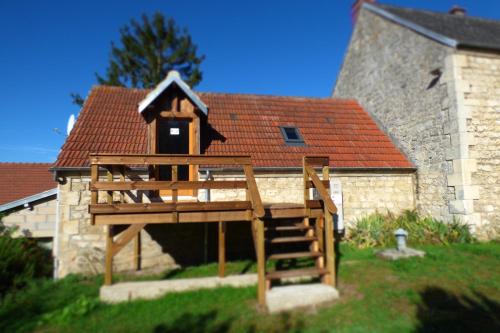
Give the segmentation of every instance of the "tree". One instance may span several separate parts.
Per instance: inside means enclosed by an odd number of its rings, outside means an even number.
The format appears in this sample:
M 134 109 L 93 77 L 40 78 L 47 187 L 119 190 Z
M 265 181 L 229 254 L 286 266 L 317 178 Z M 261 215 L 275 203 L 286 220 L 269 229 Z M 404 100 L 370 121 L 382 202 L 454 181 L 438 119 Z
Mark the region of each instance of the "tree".
M 138 22 L 132 19 L 129 24 L 120 29 L 120 45 L 111 44 L 110 62 L 104 76 L 96 74 L 96 78 L 99 84 L 139 88 L 152 88 L 164 79 L 169 71 L 177 70 L 189 85 L 194 86 L 202 80 L 202 73 L 200 69 L 200 64 L 204 59 L 204 55 L 197 56 L 197 47 L 192 41 L 187 29 L 180 30 L 172 18 L 166 19 L 161 13 L 157 12 L 150 19 L 147 15 L 142 15 L 142 21 Z M 83 105 L 83 100 L 79 94 L 71 94 L 74 104 Z

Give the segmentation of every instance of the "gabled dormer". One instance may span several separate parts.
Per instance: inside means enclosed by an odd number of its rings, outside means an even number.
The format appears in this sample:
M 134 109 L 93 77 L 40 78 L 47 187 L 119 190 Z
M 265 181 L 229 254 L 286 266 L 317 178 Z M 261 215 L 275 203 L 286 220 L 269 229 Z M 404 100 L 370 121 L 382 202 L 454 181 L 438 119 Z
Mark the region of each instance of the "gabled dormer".
M 148 125 L 148 149 L 150 154 L 200 154 L 200 124 L 205 121 L 208 114 L 208 108 L 202 101 L 181 78 L 178 72 L 172 70 L 166 78 L 141 101 L 138 106 L 138 111 L 144 118 Z M 178 166 L 178 180 L 197 180 L 198 171 L 196 166 Z M 171 180 L 171 168 L 166 166 L 155 171 L 155 177 L 161 180 Z M 191 196 L 195 194 L 191 192 L 179 193 L 180 196 Z M 162 197 L 169 195 L 168 191 L 162 191 Z

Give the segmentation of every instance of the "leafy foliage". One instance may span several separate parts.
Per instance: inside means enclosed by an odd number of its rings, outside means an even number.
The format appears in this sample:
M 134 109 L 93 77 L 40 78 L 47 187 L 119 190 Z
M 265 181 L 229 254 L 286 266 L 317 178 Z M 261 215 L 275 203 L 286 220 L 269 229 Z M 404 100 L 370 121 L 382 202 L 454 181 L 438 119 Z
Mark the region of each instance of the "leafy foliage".
M 23 237 L 15 238 L 12 236 L 16 229 L 7 227 L 0 221 L 0 296 L 10 289 L 18 289 L 26 285 L 31 279 L 41 277 L 50 276 L 51 273 L 52 261 L 49 251 L 39 246 L 35 240 Z
M 91 297 L 84 295 L 80 295 L 74 302 L 67 305 L 61 309 L 57 309 L 51 312 L 44 314 L 38 324 L 40 325 L 51 324 L 63 324 L 68 323 L 72 320 L 76 318 L 84 317 L 96 308 L 99 304 L 99 299 L 96 297 Z
M 162 81 L 171 69 L 179 72 L 184 80 L 191 86 L 197 85 L 202 80 L 202 73 L 200 69 L 200 65 L 204 59 L 203 55 L 197 55 L 197 47 L 192 41 L 187 29 L 180 30 L 172 18 L 166 19 L 161 13 L 157 12 L 150 18 L 143 14 L 141 23 L 131 19 L 129 25 L 120 29 L 120 45 L 111 44 L 111 52 L 109 65 L 104 76 L 95 73 L 98 84 L 139 88 L 152 88 Z M 78 93 L 71 93 L 72 102 L 82 108 L 85 99 Z
M 470 232 L 468 225 L 456 219 L 448 223 L 443 222 L 428 216 L 423 217 L 413 210 L 407 210 L 397 217 L 390 212 L 384 215 L 380 213 L 375 213 L 357 220 L 353 227 L 349 230 L 348 242 L 362 248 L 368 247 L 389 246 L 395 244 L 394 231 L 400 228 L 404 229 L 409 232 L 408 241 L 409 244 L 442 244 L 447 245 L 451 243 L 469 243 L 475 240 Z
M 100 84 L 146 88 L 152 88 L 164 79 L 169 71 L 177 70 L 189 85 L 193 86 L 199 83 L 203 77 L 199 67 L 205 56 L 197 56 L 197 46 L 193 43 L 187 30 L 180 30 L 172 18 L 166 19 L 161 13 L 157 12 L 150 19 L 147 15 L 142 15 L 142 22 L 131 20 L 130 25 L 120 29 L 120 39 L 121 45 L 117 46 L 112 43 L 110 64 L 107 69 L 105 77 L 96 74 L 97 79 Z

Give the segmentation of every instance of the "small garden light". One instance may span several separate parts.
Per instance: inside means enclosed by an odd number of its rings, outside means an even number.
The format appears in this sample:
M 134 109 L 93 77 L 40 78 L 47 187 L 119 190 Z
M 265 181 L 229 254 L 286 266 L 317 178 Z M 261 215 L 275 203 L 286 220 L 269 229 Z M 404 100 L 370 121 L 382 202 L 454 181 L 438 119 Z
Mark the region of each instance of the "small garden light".
M 396 238 L 397 245 L 397 249 L 398 251 L 402 251 L 406 250 L 406 241 L 408 236 L 408 232 L 403 229 L 399 228 L 394 233 L 394 234 Z

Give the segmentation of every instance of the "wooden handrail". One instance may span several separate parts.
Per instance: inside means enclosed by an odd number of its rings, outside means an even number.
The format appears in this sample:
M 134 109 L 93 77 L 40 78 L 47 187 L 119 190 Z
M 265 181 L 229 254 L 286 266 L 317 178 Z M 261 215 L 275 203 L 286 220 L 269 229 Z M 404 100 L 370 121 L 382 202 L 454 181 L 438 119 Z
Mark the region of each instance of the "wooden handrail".
M 186 155 L 164 154 L 134 154 L 130 155 L 110 154 L 90 154 L 90 164 L 95 165 L 177 165 L 251 165 L 251 156 L 205 155 Z
M 261 218 L 265 215 L 265 211 L 261 199 L 255 179 L 253 170 L 252 165 L 244 165 L 244 171 L 250 196 L 250 200 L 252 203 L 253 208 L 254 216 L 258 218 Z
M 329 194 L 322 182 L 317 175 L 313 167 L 307 164 L 307 163 L 308 162 L 304 163 L 304 168 L 313 183 L 325 205 L 325 206 L 331 214 L 335 214 L 337 213 L 337 209 L 335 205 L 331 199 Z
M 175 190 L 184 189 L 247 189 L 247 181 L 116 181 L 112 182 L 102 181 L 98 181 L 90 185 L 90 190 L 113 191 L 140 190 L 170 190 L 177 189 Z
M 107 191 L 107 202 L 109 207 L 113 206 L 113 191 L 120 191 L 121 195 L 125 191 L 147 190 L 151 191 L 172 190 L 172 201 L 176 203 L 179 190 L 216 189 L 246 189 L 248 194 L 247 200 L 251 203 L 250 207 L 235 205 L 242 209 L 251 210 L 255 218 L 263 217 L 265 213 L 255 179 L 250 156 L 186 155 L 153 154 L 149 155 L 141 154 L 130 155 L 112 154 L 90 154 L 91 166 L 91 179 L 90 189 L 92 194 L 91 201 L 92 213 L 96 214 L 99 210 L 98 195 L 99 191 Z M 242 166 L 246 180 L 222 181 L 209 180 L 205 181 L 177 181 L 177 165 L 223 165 Z M 126 182 L 124 171 L 126 165 L 151 165 L 155 166 L 166 165 L 172 165 L 172 180 L 166 181 L 132 179 Z M 99 168 L 107 169 L 107 178 L 99 180 Z M 120 170 L 120 179 L 116 181 L 112 178 L 115 170 Z M 191 207 L 193 211 L 199 210 L 200 203 L 195 203 Z M 230 211 L 231 209 L 220 206 L 221 209 Z M 125 206 L 123 202 L 117 205 Z M 137 202 L 136 207 L 141 205 Z

